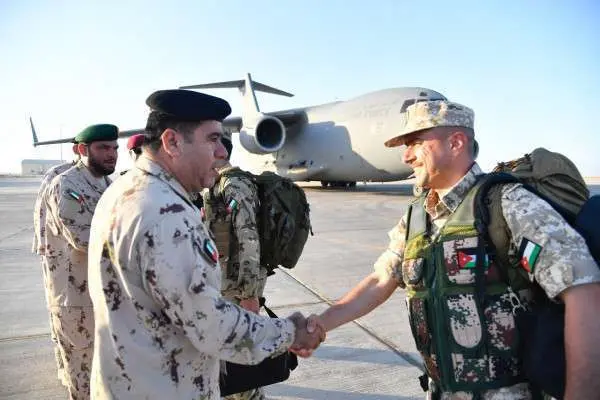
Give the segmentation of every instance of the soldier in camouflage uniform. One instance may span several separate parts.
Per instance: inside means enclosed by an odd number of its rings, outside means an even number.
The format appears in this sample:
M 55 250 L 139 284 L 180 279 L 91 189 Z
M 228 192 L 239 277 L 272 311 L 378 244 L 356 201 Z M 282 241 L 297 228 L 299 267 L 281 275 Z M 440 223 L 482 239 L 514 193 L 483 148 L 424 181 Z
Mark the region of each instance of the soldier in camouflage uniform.
M 259 313 L 259 298 L 263 296 L 268 270 L 260 265 L 260 250 L 259 235 L 256 218 L 259 202 L 256 185 L 247 177 L 237 175 L 229 176 L 225 174 L 234 168 L 228 161 L 219 170 L 219 177 L 205 197 L 204 203 L 207 210 L 208 225 L 215 236 L 215 240 L 220 256 L 220 262 L 222 266 L 222 295 L 227 299 L 254 313 Z M 252 400 L 265 399 L 262 388 L 257 388 L 249 391 L 228 396 L 227 400 Z M 228 153 L 227 160 L 231 158 L 232 146 L 231 139 L 225 136 L 222 140 Z
M 45 219 L 46 211 L 44 197 L 46 190 L 52 179 L 74 166 L 78 158 L 77 148 L 77 144 L 73 144 L 73 151 L 76 156 L 76 160 L 70 162 L 57 165 L 49 169 L 44 175 L 39 189 L 34 207 L 34 234 L 32 248 L 32 252 L 42 257 L 42 267 L 44 287 L 48 287 L 48 280 L 43 260 L 46 246 L 45 241 Z M 52 319 L 50 314 L 50 329 L 51 339 L 54 344 L 55 359 L 58 370 L 57 377 L 66 387 L 67 383 L 64 373 L 64 369 L 62 359 L 58 345 L 58 341 Z M 46 295 L 46 302 L 49 309 L 50 304 L 50 299 Z
M 296 313 L 287 319 L 274 319 L 251 313 L 221 297 L 221 270 L 217 248 L 197 209 L 191 202 L 190 194 L 212 186 L 217 175 L 216 166 L 227 156 L 221 141 L 221 121 L 232 111 L 224 99 L 186 90 L 166 90 L 153 93 L 146 101 L 151 109 L 146 128 L 146 140 L 134 168 L 110 186 L 100 201 L 93 219 L 90 243 L 90 285 L 95 317 L 95 344 L 91 383 L 92 399 L 216 399 L 220 398 L 219 369 L 221 359 L 242 364 L 256 363 L 273 354 L 281 353 L 293 344 L 315 348 L 323 336 L 307 334 L 305 319 Z
M 87 276 L 88 270 L 88 244 L 91 220 L 98 200 L 111 181 L 106 177 L 114 171 L 117 158 L 117 147 L 118 129 L 113 125 L 102 124 L 90 126 L 76 136 L 78 152 L 82 159 L 74 166 L 53 179 L 46 190 L 42 207 L 46 207 L 45 228 L 44 270 L 47 279 L 46 292 L 51 314 L 52 322 L 58 341 L 58 347 L 63 364 L 67 387 L 71 399 L 89 399 L 89 377 L 93 352 L 94 325 L 92 305 L 88 290 Z
M 428 398 L 460 400 L 491 399 L 531 399 L 533 393 L 521 373 L 515 339 L 517 335 L 510 297 L 516 294 L 499 279 L 495 256 L 486 254 L 484 259 L 487 300 L 485 306 L 478 303 L 475 294 L 476 247 L 479 239 L 474 224 L 473 196 L 477 178 L 483 172 L 473 159 L 478 147 L 474 139 L 472 109 L 445 100 L 415 103 L 406 110 L 406 124 L 400 134 L 386 142 L 387 146 L 407 145 L 402 159 L 414 169 L 418 185 L 429 191 L 413 203 L 410 210 L 389 233 L 390 245 L 375 263 L 374 272 L 336 304 L 319 316 L 311 316 L 309 325 L 329 330 L 369 312 L 387 299 L 397 287 L 406 288 L 409 319 L 417 347 L 421 354 L 430 380 Z M 509 255 L 516 256 L 531 280 L 539 285 L 548 297 L 566 305 L 565 326 L 567 369 L 567 399 L 597 398 L 600 391 L 600 323 L 593 308 L 600 300 L 600 273 L 582 237 L 546 202 L 516 183 L 502 187 L 501 207 L 512 241 Z M 525 304 L 530 296 L 530 289 L 518 293 Z

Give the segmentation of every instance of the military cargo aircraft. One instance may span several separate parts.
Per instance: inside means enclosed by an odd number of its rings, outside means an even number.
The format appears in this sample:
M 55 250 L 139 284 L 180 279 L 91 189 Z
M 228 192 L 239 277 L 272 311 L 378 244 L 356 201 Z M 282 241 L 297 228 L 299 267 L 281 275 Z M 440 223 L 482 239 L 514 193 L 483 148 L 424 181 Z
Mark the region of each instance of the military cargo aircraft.
M 256 99 L 255 90 L 290 97 L 290 93 L 253 81 L 249 73 L 244 80 L 240 80 L 185 86 L 180 89 L 205 89 L 238 88 L 243 97 L 243 108 L 241 117 L 230 117 L 223 121 L 223 130 L 233 133 L 234 149 L 244 148 L 242 165 L 255 173 L 268 170 L 296 181 L 320 181 L 323 187 L 354 187 L 357 181 L 385 182 L 407 179 L 413 170 L 402 162 L 402 150 L 397 148 L 387 148 L 382 144 L 400 130 L 404 122 L 404 112 L 408 106 L 418 101 L 446 99 L 443 95 L 430 89 L 415 87 L 405 87 L 386 89 L 369 93 L 346 101 L 340 101 L 319 105 L 273 112 L 261 112 Z M 69 142 L 73 139 L 63 139 L 39 142 L 34 132 L 34 146 Z M 127 137 L 144 130 L 139 129 L 120 132 L 120 137 Z

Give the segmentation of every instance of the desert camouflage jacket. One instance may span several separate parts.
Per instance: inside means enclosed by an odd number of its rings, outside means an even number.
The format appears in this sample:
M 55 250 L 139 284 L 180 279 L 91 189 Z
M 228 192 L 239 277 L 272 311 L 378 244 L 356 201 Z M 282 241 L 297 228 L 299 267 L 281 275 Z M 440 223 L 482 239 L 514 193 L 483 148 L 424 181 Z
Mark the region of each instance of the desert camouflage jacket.
M 59 306 L 90 307 L 91 303 L 88 291 L 88 268 L 87 251 L 90 232 L 90 226 L 95 207 L 102 194 L 111 181 L 107 177 L 95 178 L 81 160 L 73 167 L 53 179 L 47 189 L 43 199 L 46 210 L 45 221 L 45 235 L 46 247 L 44 253 L 44 266 L 48 286 L 46 290 L 50 307 Z
M 220 359 L 239 363 L 257 363 L 272 354 L 282 352 L 293 343 L 295 327 L 290 320 L 264 317 L 246 311 L 221 297 L 221 271 L 215 244 L 188 194 L 178 181 L 156 163 L 143 156 L 136 161 L 135 168 L 120 178 L 107 190 L 96 210 L 90 242 L 90 285 L 96 321 L 95 344 L 91 383 L 92 399 L 142 398 L 147 399 L 218 399 Z
M 58 165 L 51 168 L 45 173 L 39 188 L 34 208 L 34 214 L 33 218 L 34 224 L 34 235 L 32 247 L 32 252 L 40 255 L 44 255 L 45 243 L 45 223 L 46 205 L 43 199 L 46 189 L 54 177 L 64 172 L 73 166 L 75 163 L 64 163 L 59 165 Z

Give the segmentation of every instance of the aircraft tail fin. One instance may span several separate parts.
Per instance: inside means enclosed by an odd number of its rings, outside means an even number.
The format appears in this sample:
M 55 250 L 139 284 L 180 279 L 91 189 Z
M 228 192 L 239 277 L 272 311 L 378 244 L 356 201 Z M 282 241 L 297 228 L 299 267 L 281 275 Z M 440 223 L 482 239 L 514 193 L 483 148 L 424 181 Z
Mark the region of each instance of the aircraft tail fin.
M 181 86 L 180 89 L 196 89 L 219 88 L 238 88 L 243 97 L 244 115 L 247 116 L 260 113 L 260 109 L 255 95 L 255 91 L 259 91 L 289 97 L 293 97 L 293 94 L 281 90 L 258 82 L 252 81 L 251 76 L 248 72 L 244 80 L 239 80 L 202 84 L 185 86 Z
M 32 120 L 32 118 L 30 115 L 30 124 L 32 133 L 33 141 L 33 146 L 36 147 L 39 141 L 35 130 L 34 124 Z

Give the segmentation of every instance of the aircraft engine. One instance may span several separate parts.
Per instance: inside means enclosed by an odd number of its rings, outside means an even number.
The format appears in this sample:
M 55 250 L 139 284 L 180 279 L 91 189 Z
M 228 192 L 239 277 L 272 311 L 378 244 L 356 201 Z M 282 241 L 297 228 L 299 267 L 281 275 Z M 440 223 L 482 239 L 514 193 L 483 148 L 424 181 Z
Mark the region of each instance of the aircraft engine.
M 243 147 L 249 152 L 255 154 L 266 154 L 278 151 L 284 145 L 286 137 L 286 132 L 283 123 L 277 118 L 271 116 L 265 115 L 261 113 L 256 117 L 248 122 L 244 121 L 244 125 L 240 132 L 240 141 Z

